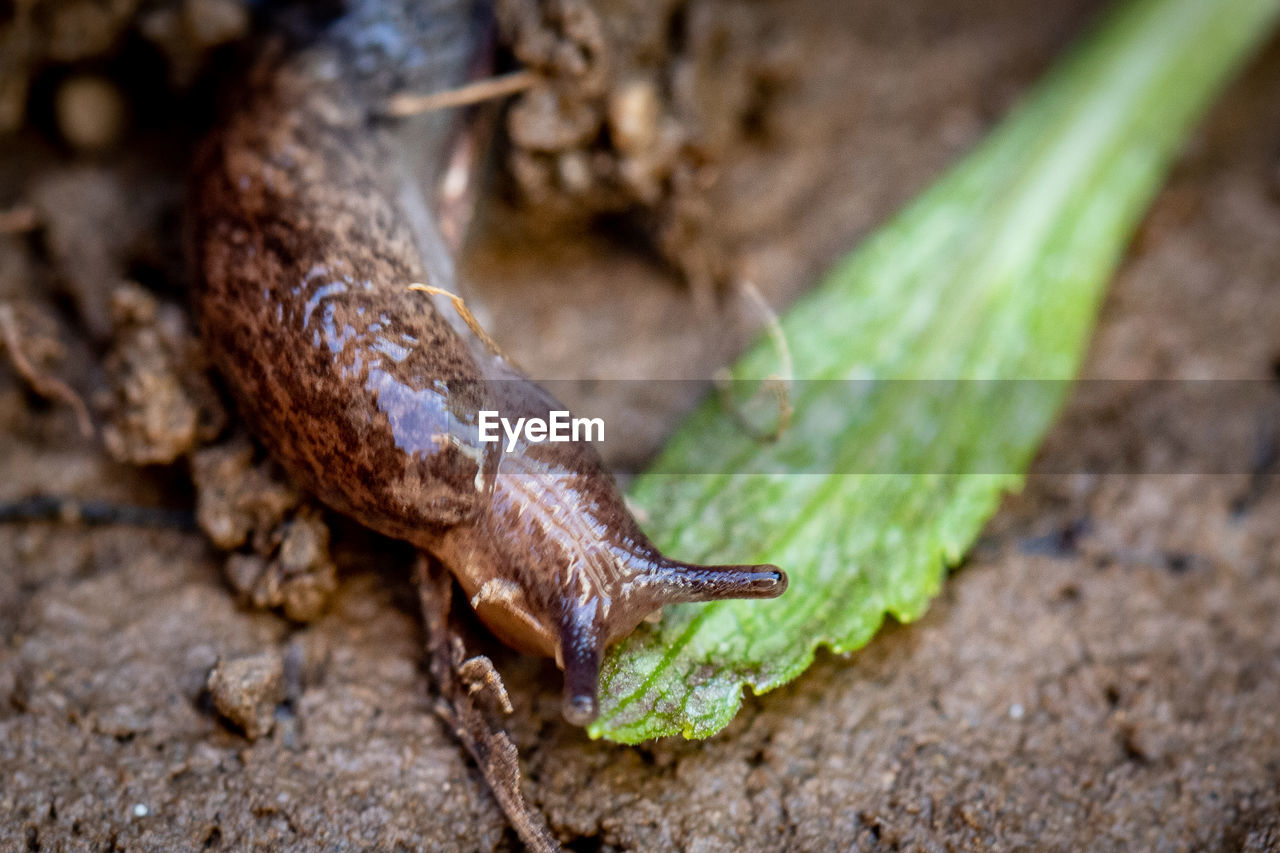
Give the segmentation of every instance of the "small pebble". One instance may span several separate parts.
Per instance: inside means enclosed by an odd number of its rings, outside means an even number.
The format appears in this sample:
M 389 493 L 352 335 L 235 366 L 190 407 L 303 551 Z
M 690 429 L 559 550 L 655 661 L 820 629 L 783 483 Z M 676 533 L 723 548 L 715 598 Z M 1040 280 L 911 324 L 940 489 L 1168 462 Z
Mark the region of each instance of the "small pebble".
M 252 741 L 270 733 L 274 723 L 275 708 L 283 700 L 283 662 L 279 654 L 272 651 L 260 654 L 222 661 L 211 671 L 207 684 L 218 712 L 226 719 L 237 727 Z
M 611 137 L 617 149 L 634 157 L 652 147 L 657 138 L 659 118 L 661 110 L 658 95 L 653 85 L 647 81 L 634 81 L 619 87 L 610 97 L 608 105 L 608 120 Z
M 561 185 L 571 193 L 584 194 L 591 188 L 592 178 L 590 165 L 585 152 L 578 150 L 570 150 L 562 154 L 557 160 L 557 167 Z
M 75 148 L 83 150 L 100 150 L 111 146 L 119 140 L 125 125 L 125 103 L 119 91 L 112 82 L 97 76 L 82 75 L 69 78 L 60 85 L 55 97 L 55 112 L 58 128 L 64 139 Z

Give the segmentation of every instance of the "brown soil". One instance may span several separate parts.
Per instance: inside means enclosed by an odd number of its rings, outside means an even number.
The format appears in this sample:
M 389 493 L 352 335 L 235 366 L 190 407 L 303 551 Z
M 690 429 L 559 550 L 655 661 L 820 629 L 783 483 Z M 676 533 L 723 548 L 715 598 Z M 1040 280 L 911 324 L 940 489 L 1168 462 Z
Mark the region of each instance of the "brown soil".
M 559 719 L 559 675 L 551 665 L 485 646 L 506 679 L 530 796 L 561 840 L 578 850 L 907 849 L 1280 849 L 1280 492 L 1268 475 L 1033 475 L 1022 494 L 1010 498 L 921 622 L 886 629 L 860 654 L 823 657 L 793 685 L 748 701 L 730 729 L 705 743 L 666 741 L 633 749 L 592 742 Z M 221 554 L 203 535 L 159 514 L 142 526 L 48 522 L 0 526 L 0 850 L 509 849 L 516 843 L 475 768 L 433 712 L 408 552 L 340 524 L 335 527 L 337 586 L 325 615 L 305 626 L 238 602 Z M 797 295 L 825 267 L 977 140 L 1101 7 L 1017 0 L 789 0 L 772 3 L 690 2 L 692 21 L 744 16 L 736 35 L 768 59 L 734 135 L 718 136 L 720 175 L 699 228 L 778 305 Z M 1232 88 L 1188 148 L 1111 290 L 1087 366 L 1091 377 L 1272 378 L 1280 345 L 1280 171 L 1280 47 L 1273 45 Z M 107 294 L 117 280 L 134 276 L 180 306 L 182 282 L 173 216 L 190 139 L 138 116 L 126 149 L 96 157 L 61 153 L 39 121 L 0 148 L 0 205 L 33 204 L 45 220 L 39 232 L 0 235 L 0 298 L 61 325 L 62 357 L 34 324 L 32 357 L 83 388 L 122 350 Z M 495 336 L 539 377 L 706 376 L 752 333 L 754 317 L 731 307 L 702 306 L 658 256 L 611 231 L 537 228 L 519 205 L 491 203 L 466 264 Z M 78 433 L 73 412 L 41 402 L 7 371 L 0 378 L 0 501 L 38 494 L 169 508 L 195 507 L 187 465 L 123 466 Z M 1067 470 L 1086 430 L 1092 452 L 1109 452 L 1091 413 L 1126 418 L 1100 382 L 1075 402 L 1036 463 L 1042 472 Z M 684 401 L 603 400 L 591 406 L 634 424 L 637 456 L 658 442 Z M 165 386 L 193 439 L 216 425 L 198 382 Z M 142 350 L 165 364 L 181 363 L 182 335 L 161 321 Z M 61 181 L 107 196 L 74 212 L 56 200 Z M 87 239 L 75 226 L 96 216 L 113 227 Z M 136 420 L 149 430 L 147 394 L 135 392 Z M 310 560 L 325 531 L 303 537 Z M 663 243 L 677 264 L 685 247 Z

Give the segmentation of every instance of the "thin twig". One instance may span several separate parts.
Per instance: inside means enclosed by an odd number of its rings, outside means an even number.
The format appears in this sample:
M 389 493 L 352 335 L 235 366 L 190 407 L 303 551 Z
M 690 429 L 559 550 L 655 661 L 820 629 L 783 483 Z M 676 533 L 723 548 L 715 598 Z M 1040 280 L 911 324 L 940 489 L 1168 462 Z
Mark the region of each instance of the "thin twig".
M 187 509 L 142 506 L 46 495 L 37 495 L 13 501 L 0 502 L 0 524 L 12 524 L 34 522 L 58 522 L 62 523 L 111 526 L 116 525 L 152 528 L 170 528 L 187 531 L 196 530 L 195 514 Z
M 423 283 L 415 282 L 408 285 L 409 290 L 422 292 L 431 295 L 438 295 L 450 299 L 455 309 L 469 328 L 492 354 L 504 360 L 518 370 L 522 369 L 515 360 L 505 353 L 483 327 L 467 306 L 462 297 L 445 289 Z
M 88 409 L 82 398 L 63 381 L 38 371 L 26 356 L 22 344 L 22 337 L 11 305 L 0 304 L 0 343 L 3 343 L 16 370 L 40 396 L 66 404 L 74 411 L 81 434 L 88 438 L 94 437 L 94 425 Z
M 487 695 L 491 705 L 506 709 L 510 706 L 500 679 L 489 661 L 482 657 L 467 658 L 463 643 L 449 618 L 453 589 L 453 578 L 439 563 L 427 555 L 420 554 L 414 571 L 424 623 L 430 672 L 443 696 L 436 709 L 476 762 L 490 790 L 525 846 L 535 853 L 563 853 L 563 849 L 551 834 L 544 817 L 529 805 L 520 789 L 520 774 L 517 749 L 501 726 L 493 724 L 478 700 Z
M 760 387 L 772 393 L 776 400 L 778 408 L 778 421 L 774 429 L 767 432 L 758 429 L 746 416 L 742 407 L 737 405 L 731 396 L 732 374 L 726 369 L 719 370 L 713 378 L 721 397 L 722 404 L 746 432 L 757 440 L 765 443 L 775 441 L 783 435 L 789 426 L 794 413 L 794 405 L 792 401 L 792 386 L 794 382 L 794 368 L 788 339 L 776 312 L 767 302 L 756 286 L 747 278 L 735 280 L 735 291 L 745 297 L 763 318 L 766 331 L 779 355 L 782 365 L 781 373 L 771 375 L 763 380 Z
M 386 114 L 393 117 L 405 117 L 443 109 L 470 105 L 493 99 L 504 97 L 529 89 L 538 82 L 539 77 L 528 71 L 519 71 L 474 82 L 453 89 L 427 94 L 400 93 L 393 96 L 387 101 Z

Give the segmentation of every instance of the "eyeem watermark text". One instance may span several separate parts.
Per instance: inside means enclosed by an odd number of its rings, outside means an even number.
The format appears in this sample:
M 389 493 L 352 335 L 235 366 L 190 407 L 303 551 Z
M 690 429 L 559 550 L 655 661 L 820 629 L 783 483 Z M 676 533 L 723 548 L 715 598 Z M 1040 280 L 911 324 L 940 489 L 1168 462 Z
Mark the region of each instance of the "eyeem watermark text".
M 600 418 L 573 418 L 568 410 L 551 410 L 547 419 L 535 417 L 516 419 L 514 423 L 496 411 L 482 410 L 478 414 L 479 440 L 483 443 L 494 443 L 500 441 L 499 426 L 506 437 L 506 452 L 513 452 L 521 438 L 530 443 L 591 441 L 604 442 L 604 421 Z

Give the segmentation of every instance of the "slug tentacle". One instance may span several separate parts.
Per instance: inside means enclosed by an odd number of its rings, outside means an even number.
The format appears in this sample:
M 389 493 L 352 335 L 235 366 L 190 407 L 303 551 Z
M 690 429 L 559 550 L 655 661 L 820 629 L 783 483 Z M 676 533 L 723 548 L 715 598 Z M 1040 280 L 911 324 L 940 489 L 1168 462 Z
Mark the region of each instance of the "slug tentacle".
M 669 604 L 703 602 L 730 599 L 774 598 L 782 594 L 788 586 L 787 576 L 777 567 L 769 564 L 749 565 L 724 565 L 714 566 L 693 564 L 662 558 L 658 564 L 638 578 L 635 583 L 651 596 L 657 608 Z

